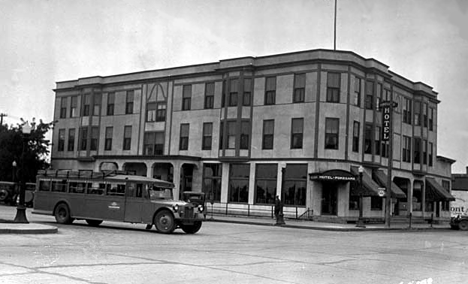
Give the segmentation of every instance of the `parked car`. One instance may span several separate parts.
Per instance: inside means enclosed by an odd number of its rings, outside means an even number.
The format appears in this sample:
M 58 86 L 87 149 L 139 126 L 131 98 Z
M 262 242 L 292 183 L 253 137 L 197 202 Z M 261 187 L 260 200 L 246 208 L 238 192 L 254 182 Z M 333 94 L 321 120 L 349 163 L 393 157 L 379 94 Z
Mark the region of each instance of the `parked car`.
M 457 229 L 465 231 L 468 230 L 468 216 L 464 215 L 459 215 L 455 217 L 453 217 L 451 218 L 450 225 L 452 229 Z
M 206 206 L 206 197 L 205 193 L 201 192 L 195 192 L 187 191 L 182 193 L 182 199 L 187 202 L 190 203 L 194 204 L 195 206 L 202 205 L 203 207 L 203 214 L 206 219 L 206 211 L 207 213 Z

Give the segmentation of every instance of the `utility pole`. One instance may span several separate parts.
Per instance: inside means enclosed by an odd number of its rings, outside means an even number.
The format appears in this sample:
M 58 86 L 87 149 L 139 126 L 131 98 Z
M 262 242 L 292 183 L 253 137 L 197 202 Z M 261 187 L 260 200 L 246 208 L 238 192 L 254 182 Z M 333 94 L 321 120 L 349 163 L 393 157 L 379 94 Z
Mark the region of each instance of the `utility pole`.
M 3 124 L 3 117 L 7 117 L 8 115 L 4 113 L 0 113 L 0 126 L 4 125 Z

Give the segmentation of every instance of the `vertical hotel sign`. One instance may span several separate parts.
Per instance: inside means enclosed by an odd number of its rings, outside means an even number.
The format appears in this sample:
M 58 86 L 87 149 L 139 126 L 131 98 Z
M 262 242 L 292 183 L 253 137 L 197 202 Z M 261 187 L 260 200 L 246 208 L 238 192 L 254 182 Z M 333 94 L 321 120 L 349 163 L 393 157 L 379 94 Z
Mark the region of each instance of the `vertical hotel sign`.
M 390 139 L 391 131 L 392 113 L 392 109 L 398 106 L 397 102 L 385 101 L 380 104 L 380 106 L 382 110 L 382 141 L 389 141 Z

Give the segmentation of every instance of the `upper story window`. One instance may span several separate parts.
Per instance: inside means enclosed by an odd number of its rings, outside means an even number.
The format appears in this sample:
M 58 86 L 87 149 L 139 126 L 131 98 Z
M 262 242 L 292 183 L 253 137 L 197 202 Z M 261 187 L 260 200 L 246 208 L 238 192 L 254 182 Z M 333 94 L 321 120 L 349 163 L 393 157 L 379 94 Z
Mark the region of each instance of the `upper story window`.
M 99 93 L 95 93 L 93 97 L 93 115 L 95 116 L 99 116 L 100 114 L 101 105 L 102 101 L 102 95 Z
M 294 79 L 294 84 L 293 99 L 293 103 L 297 103 L 304 102 L 305 100 L 305 78 L 306 78 L 305 74 L 295 74 Z
M 365 123 L 364 136 L 364 153 L 367 154 L 372 154 L 372 138 L 373 128 L 372 124 Z
M 403 149 L 402 153 L 403 157 L 402 156 L 403 162 L 411 162 L 411 137 L 405 136 L 403 136 Z
M 230 79 L 229 98 L 228 102 L 228 106 L 237 106 L 238 102 L 238 79 Z
M 370 81 L 366 81 L 366 85 L 365 92 L 366 96 L 365 97 L 365 108 L 368 109 L 372 110 L 374 107 L 374 82 Z
M 301 149 L 303 146 L 303 133 L 304 127 L 303 118 L 294 118 L 292 119 L 291 138 L 291 149 Z
M 274 105 L 276 102 L 276 77 L 267 77 L 266 80 L 266 88 L 264 102 L 265 100 L 265 105 Z
M 414 138 L 414 159 L 413 157 L 414 163 L 421 163 L 421 142 L 422 144 L 421 138 Z
M 184 85 L 183 88 L 182 108 L 182 110 L 191 110 L 191 105 L 192 89 L 192 85 Z
M 337 118 L 326 118 L 325 125 L 325 149 L 338 149 L 339 145 L 339 139 L 338 141 L 339 135 L 339 119 Z
M 114 91 L 107 94 L 107 104 L 106 113 L 109 117 L 110 116 L 114 115 L 115 95 Z
M 123 150 L 130 150 L 131 148 L 132 129 L 132 126 L 125 126 L 124 129 L 124 135 L 123 146 Z
M 75 129 L 69 129 L 68 139 L 68 143 L 67 150 L 70 151 L 74 151 L 75 139 Z
M 167 120 L 166 119 L 166 102 L 159 102 L 157 103 L 156 116 L 156 121 L 158 122 Z
M 263 122 L 263 126 L 262 145 L 262 149 L 266 149 L 265 150 L 269 149 L 273 149 L 274 133 L 274 120 L 264 120 Z
M 70 111 L 70 117 L 77 117 L 78 115 L 77 109 L 78 101 L 78 96 L 73 96 L 72 98 L 71 96 Z
M 423 126 L 427 128 L 428 126 L 428 104 L 426 103 L 424 103 L 423 112 Z
M 90 94 L 85 94 L 84 97 L 83 103 L 83 107 L 82 116 L 89 116 L 90 114 L 91 96 Z
M 202 150 L 211 150 L 212 148 L 212 141 L 213 127 L 213 123 L 209 122 L 210 123 L 203 123 L 203 135 L 202 146 Z
M 215 88 L 215 84 L 214 82 L 210 82 L 205 84 L 205 95 L 204 108 L 207 109 L 212 109 L 214 106 L 214 100 Z
M 362 82 L 361 78 L 355 77 L 354 85 L 353 100 L 353 104 L 356 106 L 360 106 L 361 102 L 361 82 Z
M 433 143 L 431 142 L 429 142 L 428 155 L 428 164 L 431 168 L 433 165 L 434 149 Z
M 148 122 L 152 122 L 156 121 L 156 102 L 148 102 L 146 106 L 146 121 Z
M 421 126 L 421 102 L 417 101 L 415 101 L 414 104 L 414 125 L 417 126 Z
M 127 90 L 126 97 L 126 103 L 125 114 L 133 114 L 134 98 L 134 91 L 132 90 L 128 91 Z
M 339 73 L 328 73 L 327 76 L 327 93 L 326 100 L 327 102 L 338 103 L 340 102 L 340 84 L 341 74 Z
M 428 121 L 428 127 L 430 131 L 433 131 L 434 129 L 434 112 L 435 112 L 434 108 L 429 108 Z
M 87 146 L 88 132 L 88 127 L 81 127 L 80 130 L 80 150 L 84 151 L 87 150 Z
M 189 140 L 189 129 L 190 125 L 188 123 L 184 123 L 180 125 L 180 137 L 179 146 L 179 150 L 188 150 Z
M 58 146 L 58 151 L 64 151 L 65 141 L 65 129 L 59 129 Z
M 408 124 L 412 124 L 412 102 L 409 98 L 403 97 L 403 122 Z
M 164 146 L 164 132 L 146 132 L 144 135 L 144 145 L 143 147 L 144 151 L 144 155 L 161 155 L 163 154 Z
M 104 150 L 107 151 L 112 150 L 113 131 L 113 127 L 106 127 L 105 129 L 105 133 Z
M 61 100 L 60 114 L 60 118 L 66 118 L 67 112 L 67 108 L 68 98 L 66 97 L 62 97 Z
M 90 150 L 92 150 L 94 151 L 98 149 L 98 144 L 99 132 L 99 128 L 97 127 L 92 127 L 91 130 Z
M 244 82 L 243 91 L 244 89 L 243 96 L 243 106 L 249 106 L 251 105 L 252 93 L 252 79 L 250 78 L 246 78 L 245 77 Z
M 240 145 L 240 149 L 247 149 L 249 148 L 250 136 L 250 121 L 246 120 L 242 120 L 244 121 L 241 121 L 241 126 Z
M 359 152 L 360 131 L 360 124 L 358 121 L 354 121 L 353 126 L 353 133 L 352 150 L 354 152 Z

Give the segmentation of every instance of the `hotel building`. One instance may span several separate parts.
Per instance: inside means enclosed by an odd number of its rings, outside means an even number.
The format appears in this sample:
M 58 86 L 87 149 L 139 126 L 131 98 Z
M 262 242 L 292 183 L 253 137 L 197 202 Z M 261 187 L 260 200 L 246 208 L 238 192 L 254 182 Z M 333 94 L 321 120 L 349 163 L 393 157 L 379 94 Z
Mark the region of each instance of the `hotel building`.
M 56 83 L 53 140 L 51 162 L 54 169 L 123 170 L 171 181 L 176 185 L 175 198 L 183 191 L 201 191 L 206 193 L 215 211 L 255 215 L 271 215 L 275 196 L 282 197 L 285 217 L 344 222 L 357 220 L 360 205 L 365 218 L 383 220 L 385 213 L 385 198 L 380 197 L 386 188 L 390 152 L 392 152 L 391 188 L 392 198 L 391 215 L 404 217 L 448 219 L 450 215 L 451 167 L 453 160 L 437 155 L 437 140 L 438 94 L 428 85 L 410 80 L 390 71 L 388 66 L 374 59 L 366 59 L 353 52 L 320 49 L 267 56 L 234 58 L 212 63 L 146 71 L 102 77 L 96 76 Z M 391 127 L 384 121 L 381 102 L 396 102 L 391 111 Z M 382 133 L 390 130 L 391 140 L 384 141 Z M 362 172 L 362 184 L 359 173 L 359 167 Z

